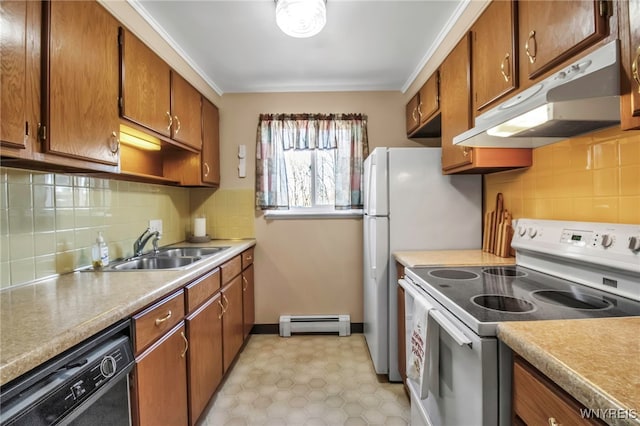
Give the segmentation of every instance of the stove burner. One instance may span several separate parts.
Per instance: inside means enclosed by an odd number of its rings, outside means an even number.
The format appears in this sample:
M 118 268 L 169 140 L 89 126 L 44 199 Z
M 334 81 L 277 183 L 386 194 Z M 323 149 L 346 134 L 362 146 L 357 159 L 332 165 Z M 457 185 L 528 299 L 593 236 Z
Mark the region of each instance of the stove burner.
M 503 276 L 512 277 L 519 277 L 527 275 L 525 272 L 517 270 L 512 267 L 495 267 L 493 268 L 484 268 L 483 273 L 491 275 Z
M 471 301 L 475 304 L 481 307 L 491 310 L 514 313 L 526 313 L 535 310 L 535 306 L 531 303 L 525 300 L 509 296 L 485 294 L 487 295 L 479 295 L 472 298 Z
M 570 291 L 556 290 L 540 290 L 532 292 L 534 298 L 541 301 L 563 307 L 575 309 L 588 310 L 599 310 L 606 309 L 612 306 L 612 303 L 605 299 L 582 293 L 575 293 Z
M 461 270 L 449 268 L 445 269 L 438 269 L 429 271 L 429 275 L 438 278 L 457 280 L 469 280 L 473 279 L 478 278 L 478 275 L 472 272 Z

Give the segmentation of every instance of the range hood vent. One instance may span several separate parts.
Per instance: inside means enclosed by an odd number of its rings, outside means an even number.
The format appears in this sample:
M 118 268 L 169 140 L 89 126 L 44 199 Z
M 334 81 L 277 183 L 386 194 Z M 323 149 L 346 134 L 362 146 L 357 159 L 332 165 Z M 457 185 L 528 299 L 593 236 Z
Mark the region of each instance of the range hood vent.
M 620 106 L 619 102 L 620 88 L 619 78 L 620 74 L 618 41 L 614 40 L 582 58 L 569 66 L 486 112 L 476 117 L 475 127 L 455 137 L 452 143 L 463 146 L 515 148 L 532 148 L 548 144 L 618 124 L 620 120 Z

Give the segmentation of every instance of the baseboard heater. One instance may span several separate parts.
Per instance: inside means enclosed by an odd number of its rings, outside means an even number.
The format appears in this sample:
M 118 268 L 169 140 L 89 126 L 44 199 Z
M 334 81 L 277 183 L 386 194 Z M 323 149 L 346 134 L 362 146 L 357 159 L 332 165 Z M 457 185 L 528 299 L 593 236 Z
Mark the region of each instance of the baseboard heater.
M 348 336 L 351 334 L 350 325 L 350 315 L 316 315 L 304 316 L 284 315 L 280 316 L 279 325 L 279 334 L 283 337 L 290 337 L 292 333 L 327 333 L 336 332 L 341 336 Z

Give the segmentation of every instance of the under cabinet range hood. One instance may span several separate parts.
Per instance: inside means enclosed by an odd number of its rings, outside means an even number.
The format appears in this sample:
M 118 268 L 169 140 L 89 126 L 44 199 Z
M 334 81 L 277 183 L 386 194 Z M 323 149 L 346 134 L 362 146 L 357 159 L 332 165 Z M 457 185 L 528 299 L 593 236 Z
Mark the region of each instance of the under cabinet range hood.
M 515 148 L 532 148 L 548 144 L 620 123 L 620 106 L 619 101 L 620 89 L 619 78 L 620 74 L 618 41 L 614 40 L 580 59 L 574 63 L 475 118 L 475 127 L 455 137 L 452 143 L 463 146 Z

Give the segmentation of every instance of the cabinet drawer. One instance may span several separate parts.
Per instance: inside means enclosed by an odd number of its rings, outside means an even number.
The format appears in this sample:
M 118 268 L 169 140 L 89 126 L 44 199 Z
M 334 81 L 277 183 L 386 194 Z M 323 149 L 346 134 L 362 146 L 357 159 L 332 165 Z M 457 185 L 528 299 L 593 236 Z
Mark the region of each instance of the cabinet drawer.
M 565 426 L 596 425 L 604 424 L 595 419 L 586 419 L 580 416 L 580 409 L 585 407 L 538 371 L 519 358 L 516 358 L 514 363 L 513 380 L 513 408 L 516 419 L 523 421 L 527 425 L 543 425 L 552 424 L 554 418 L 556 424 Z
M 133 317 L 134 327 L 134 351 L 137 355 L 154 341 L 177 324 L 184 318 L 185 310 L 185 303 L 184 292 L 181 290 L 173 295 L 162 300 Z
M 216 268 L 185 287 L 187 308 L 187 312 L 191 312 L 203 303 L 215 293 L 221 287 L 220 282 L 220 269 Z
M 253 264 L 254 254 L 254 250 L 255 249 L 251 248 L 249 249 L 244 251 L 241 256 L 242 258 L 242 270 L 246 269 L 249 265 Z
M 221 269 L 222 287 L 230 281 L 241 272 L 242 266 L 241 255 L 239 255 L 225 263 L 219 268 Z

